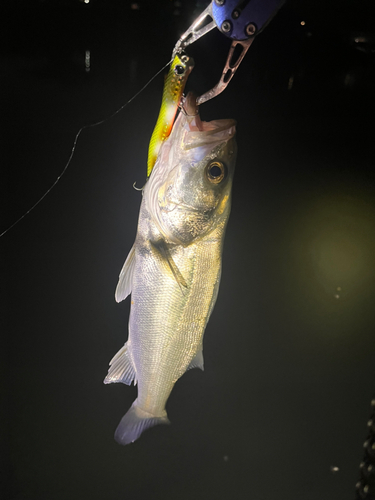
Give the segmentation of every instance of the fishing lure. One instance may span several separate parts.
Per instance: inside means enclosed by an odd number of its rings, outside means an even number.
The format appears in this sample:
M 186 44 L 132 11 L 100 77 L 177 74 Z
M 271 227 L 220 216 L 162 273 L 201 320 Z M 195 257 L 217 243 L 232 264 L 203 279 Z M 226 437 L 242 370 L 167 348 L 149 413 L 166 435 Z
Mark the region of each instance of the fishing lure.
M 194 66 L 194 61 L 185 54 L 177 53 L 174 58 L 171 65 L 164 84 L 161 108 L 159 114 L 149 145 L 147 167 L 147 178 L 149 177 L 155 164 L 162 143 L 167 139 L 171 132 L 173 124 L 183 93 L 187 80 Z

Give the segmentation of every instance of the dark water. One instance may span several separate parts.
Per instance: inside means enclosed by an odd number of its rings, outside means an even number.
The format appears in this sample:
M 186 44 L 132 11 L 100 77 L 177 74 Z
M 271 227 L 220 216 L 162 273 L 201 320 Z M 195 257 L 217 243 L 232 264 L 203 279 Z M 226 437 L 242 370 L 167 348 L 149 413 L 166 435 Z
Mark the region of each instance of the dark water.
M 1 341 L 2 433 L 1 442 L 3 499 L 32 500 L 161 499 L 346 500 L 353 499 L 372 396 L 375 390 L 375 303 L 374 40 L 370 2 L 319 4 L 290 2 L 256 41 L 226 92 L 200 108 L 203 119 L 234 118 L 238 121 L 238 157 L 231 218 L 226 238 L 223 275 L 218 302 L 205 334 L 205 373 L 192 369 L 177 384 L 166 406 L 172 425 L 153 428 L 134 445 L 122 448 L 113 441 L 113 431 L 136 395 L 134 387 L 102 385 L 109 361 L 126 339 L 129 304 L 115 304 L 114 293 L 118 274 L 134 239 L 141 195 L 131 185 L 143 186 L 148 144 L 159 108 L 164 77 L 159 76 L 135 101 L 103 125 L 83 131 L 72 162 L 61 181 L 35 210 L 1 239 L 2 292 Z M 130 2 L 92 2 L 88 5 L 78 2 L 4 2 L 1 50 L 1 229 L 5 229 L 39 199 L 65 167 L 75 135 L 82 125 L 108 117 L 140 89 L 168 61 L 175 41 L 192 20 L 195 2 L 184 2 L 179 17 L 172 2 L 140 3 L 141 10 L 130 10 Z M 228 48 L 227 40 L 216 32 L 189 50 L 197 62 L 188 85 L 200 94 L 218 81 Z

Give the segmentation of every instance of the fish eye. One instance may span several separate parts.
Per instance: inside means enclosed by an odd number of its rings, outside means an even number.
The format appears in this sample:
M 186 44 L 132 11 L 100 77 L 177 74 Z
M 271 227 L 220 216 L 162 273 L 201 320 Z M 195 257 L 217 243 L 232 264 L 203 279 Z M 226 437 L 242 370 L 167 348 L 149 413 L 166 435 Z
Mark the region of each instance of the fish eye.
M 217 161 L 212 161 L 214 162 L 210 162 L 206 168 L 206 175 L 209 181 L 214 184 L 218 184 L 223 181 L 223 180 L 226 176 L 226 169 L 225 165 L 221 162 Z
M 183 66 L 179 65 L 175 65 L 177 66 L 174 69 L 174 70 L 177 75 L 181 75 L 183 74 L 185 70 Z

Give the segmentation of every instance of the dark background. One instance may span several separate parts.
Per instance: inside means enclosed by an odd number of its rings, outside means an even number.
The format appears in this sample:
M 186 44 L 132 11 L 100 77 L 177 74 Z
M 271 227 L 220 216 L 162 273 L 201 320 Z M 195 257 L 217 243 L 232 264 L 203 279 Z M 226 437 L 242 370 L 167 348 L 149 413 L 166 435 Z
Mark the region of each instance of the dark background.
M 126 108 L 102 125 L 82 131 L 72 162 L 60 182 L 35 210 L 0 239 L 1 257 L 1 498 L 23 500 L 125 500 L 151 499 L 354 500 L 375 383 L 375 195 L 374 144 L 375 38 L 373 1 L 293 1 L 288 2 L 252 47 L 225 93 L 200 107 L 203 119 L 234 118 L 238 121 L 238 157 L 233 194 L 233 207 L 225 244 L 222 281 L 217 305 L 206 331 L 204 346 L 205 372 L 190 370 L 176 385 L 166 406 L 172 425 L 155 427 L 134 444 L 122 448 L 113 441 L 114 430 L 136 395 L 135 387 L 103 384 L 109 361 L 126 340 L 129 303 L 115 304 L 114 295 L 118 274 L 134 239 L 141 196 L 132 186 L 144 184 L 148 144 L 159 111 L 163 82 L 162 74 Z M 127 0 L 91 0 L 88 5 L 78 0 L 2 1 L 0 20 L 1 137 L 0 230 L 4 230 L 40 198 L 65 168 L 78 128 L 109 116 L 132 97 L 169 59 L 176 40 L 207 3 L 139 0 L 136 11 Z M 187 49 L 197 62 L 187 86 L 202 94 L 219 80 L 229 46 L 228 40 L 216 30 Z

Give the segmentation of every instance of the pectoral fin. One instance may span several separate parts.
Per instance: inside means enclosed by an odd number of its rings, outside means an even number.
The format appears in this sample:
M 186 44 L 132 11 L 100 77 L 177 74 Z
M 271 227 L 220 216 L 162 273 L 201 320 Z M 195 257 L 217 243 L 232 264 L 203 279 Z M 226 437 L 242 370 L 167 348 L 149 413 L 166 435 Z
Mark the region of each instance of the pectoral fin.
M 115 298 L 116 302 L 120 302 L 123 300 L 131 293 L 132 287 L 133 276 L 135 264 L 135 250 L 134 245 L 130 251 L 122 269 L 119 276 L 119 280 L 116 289 L 115 294 Z
M 187 288 L 187 284 L 178 267 L 174 261 L 172 257 L 165 241 L 161 239 L 156 242 L 150 242 L 152 246 L 159 254 L 166 263 L 170 269 L 177 283 L 181 287 Z

